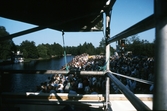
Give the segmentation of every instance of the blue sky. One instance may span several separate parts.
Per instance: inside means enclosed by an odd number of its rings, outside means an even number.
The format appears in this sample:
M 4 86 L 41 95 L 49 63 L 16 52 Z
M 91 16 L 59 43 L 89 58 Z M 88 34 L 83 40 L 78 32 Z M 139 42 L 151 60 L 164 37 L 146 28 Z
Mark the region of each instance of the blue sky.
M 133 25 L 147 17 L 154 13 L 154 0 L 116 0 L 116 1 L 113 7 L 111 20 L 110 31 L 110 35 L 111 37 L 117 34 Z M 16 45 L 20 45 L 21 42 L 26 40 L 33 41 L 37 44 L 36 45 L 40 44 L 45 43 L 53 44 L 54 42 L 58 43 L 63 46 L 62 33 L 58 31 L 50 29 L 45 29 L 40 31 L 39 31 L 28 34 L 14 38 L 13 40 Z M 104 36 L 102 31 L 100 32 L 65 32 L 64 38 L 66 47 L 67 46 L 78 46 L 79 44 L 83 44 L 84 42 L 91 43 L 96 47 L 98 47 L 100 42 Z M 4 26 L 9 33 L 11 34 L 28 29 L 35 27 L 35 25 L 25 23 L 8 19 L 1 17 L 0 18 L 0 26 Z M 138 34 L 139 38 L 142 39 L 150 41 L 148 42 L 153 42 L 155 38 L 155 29 L 152 29 Z M 111 42 L 111 46 L 115 48 L 116 46 L 116 42 L 112 43 Z

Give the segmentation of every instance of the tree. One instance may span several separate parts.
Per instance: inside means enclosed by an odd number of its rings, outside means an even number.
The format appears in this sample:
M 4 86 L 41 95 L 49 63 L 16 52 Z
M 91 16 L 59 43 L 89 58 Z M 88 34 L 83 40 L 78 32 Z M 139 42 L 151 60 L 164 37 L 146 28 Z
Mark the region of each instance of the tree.
M 63 47 L 59 44 L 54 42 L 54 44 L 52 46 L 52 50 L 54 53 L 54 55 L 61 56 L 63 54 Z M 65 51 L 66 49 L 67 48 L 64 49 Z
M 106 45 L 106 43 L 105 38 L 101 38 L 103 39 L 100 41 L 99 47 L 96 48 L 96 53 L 99 54 L 105 54 L 106 49 L 105 51 Z M 113 55 L 115 51 L 115 49 L 114 48 L 110 46 L 110 54 Z
M 66 49 L 67 54 L 77 55 L 77 47 L 73 46 L 67 46 Z
M 154 55 L 154 43 L 149 43 L 149 41 L 145 40 L 140 40 L 139 37 L 140 36 L 134 35 L 133 36 L 127 39 L 126 38 L 126 43 L 125 50 L 128 51 L 132 51 L 133 55 L 136 55 L 149 56 L 153 57 Z
M 38 53 L 36 45 L 35 47 L 35 42 L 34 41 L 30 41 L 26 40 L 22 42 L 20 46 L 21 51 L 22 53 L 24 49 L 24 52 L 26 51 L 28 56 L 26 57 L 31 58 L 38 58 Z M 24 55 L 24 54 L 23 52 L 23 57 Z
M 106 45 L 105 38 L 101 38 L 103 39 L 100 41 L 99 47 L 104 48 L 104 50 Z
M 14 42 L 10 39 L 11 40 L 0 41 L 0 59 L 6 59 L 11 58 L 11 55 L 12 51 L 16 51 L 16 48 Z M 6 30 L 6 28 L 2 26 L 0 26 L 0 37 L 8 36 L 9 34 Z
M 91 54 L 89 55 L 94 55 L 95 53 L 95 48 L 92 43 L 86 43 L 86 41 L 83 45 L 83 47 L 86 53 Z
M 38 53 L 40 57 L 45 58 L 47 57 L 47 47 L 43 44 L 39 44 L 37 47 Z
M 105 38 L 102 38 L 99 44 L 99 47 L 96 48 L 96 53 L 99 54 L 105 54 L 105 49 L 106 45 Z
M 47 43 L 48 44 L 45 44 L 46 49 L 47 47 L 47 56 L 50 57 L 53 55 L 53 51 L 51 45 Z
M 26 58 L 28 57 L 28 52 L 24 49 L 22 51 L 23 53 L 23 57 Z

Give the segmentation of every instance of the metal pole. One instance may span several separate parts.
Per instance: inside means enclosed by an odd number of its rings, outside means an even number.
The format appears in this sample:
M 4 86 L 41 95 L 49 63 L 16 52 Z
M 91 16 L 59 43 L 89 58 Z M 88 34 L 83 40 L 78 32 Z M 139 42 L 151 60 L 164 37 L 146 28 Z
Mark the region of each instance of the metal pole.
M 105 14 L 106 26 L 105 34 L 106 46 L 106 71 L 109 71 L 110 69 L 110 44 L 107 42 L 110 37 L 110 17 L 111 15 L 110 10 L 106 10 L 105 12 L 106 16 Z M 109 110 L 110 100 L 109 101 L 110 87 L 110 81 L 109 77 L 106 76 L 106 110 Z
M 106 111 L 108 111 L 110 103 L 109 95 L 110 93 L 110 88 L 108 87 L 110 87 L 109 83 L 110 85 L 109 81 L 110 81 L 108 76 L 106 76 Z
M 154 9 L 156 24 L 156 39 L 155 62 L 155 81 L 154 89 L 153 106 L 153 110 L 167 110 L 167 1 L 165 0 L 154 0 L 154 5 L 155 9 Z
M 109 76 L 111 80 L 119 89 L 126 97 L 137 110 L 138 111 L 150 111 L 150 108 L 146 105 L 137 97 L 128 89 L 125 87 L 125 85 L 120 82 L 112 73 L 113 72 L 107 72 L 107 76 Z
M 115 41 L 120 40 L 124 38 L 126 38 L 132 35 L 145 31 L 155 27 L 154 14 L 153 14 L 148 17 L 137 23 L 123 31 L 112 37 L 107 41 L 110 43 L 111 43 Z

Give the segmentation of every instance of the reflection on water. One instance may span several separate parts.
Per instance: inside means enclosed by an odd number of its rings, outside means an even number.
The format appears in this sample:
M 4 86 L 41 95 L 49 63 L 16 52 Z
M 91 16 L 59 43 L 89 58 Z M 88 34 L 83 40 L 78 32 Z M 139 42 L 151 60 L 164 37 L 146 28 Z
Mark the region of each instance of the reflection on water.
M 2 85 L 3 91 L 8 92 L 19 92 L 34 91 L 36 90 L 36 86 L 41 84 L 41 82 L 44 82 L 49 76 L 53 76 L 50 74 L 4 74 L 2 77 Z M 56 58 L 44 60 L 37 60 L 26 63 L 13 64 L 13 65 L 0 66 L 0 69 L 13 70 L 58 70 L 63 66 L 65 65 L 64 58 L 63 56 L 62 58 L 56 59 Z M 74 56 L 67 56 L 67 62 L 70 62 Z
M 45 81 L 47 78 L 48 77 L 52 75 L 48 74 L 47 75 L 41 74 L 5 74 L 4 76 L 3 74 L 2 84 L 4 93 L 5 92 L 19 92 L 34 91 L 36 90 L 36 86 L 39 85 L 40 85 L 40 83 Z
M 8 65 L 0 66 L 0 69 L 15 70 L 32 70 L 30 69 L 35 70 L 59 70 L 63 65 L 64 67 L 65 63 L 64 57 L 60 58 L 56 58 L 41 60 L 35 60 L 25 63 L 21 63 Z M 67 57 L 67 62 L 70 62 L 74 56 L 67 56 L 66 59 Z

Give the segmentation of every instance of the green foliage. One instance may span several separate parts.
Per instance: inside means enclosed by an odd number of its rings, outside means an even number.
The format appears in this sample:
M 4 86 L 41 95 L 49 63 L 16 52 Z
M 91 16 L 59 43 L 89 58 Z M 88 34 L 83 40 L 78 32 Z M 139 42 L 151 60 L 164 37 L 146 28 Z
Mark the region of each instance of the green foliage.
M 54 44 L 52 46 L 52 51 L 54 52 L 53 55 L 61 56 L 63 53 L 63 47 L 59 44 L 54 42 Z
M 50 44 L 46 43 L 48 44 L 44 44 L 46 48 L 47 52 L 47 56 L 50 57 L 51 57 L 54 52 L 53 51 Z
M 7 32 L 5 27 L 4 26 L 0 26 L 0 37 L 3 37 L 9 35 L 9 33 Z
M 90 54 L 90 55 L 94 55 L 95 53 L 95 47 L 91 44 L 93 43 L 87 43 L 85 42 L 82 47 L 83 52 L 82 53 L 84 53 L 84 52 Z
M 3 41 L 0 41 L 0 59 L 4 59 L 3 60 L 11 58 L 11 53 L 12 51 L 16 51 L 16 49 L 15 45 L 12 40 L 7 40 Z M 10 34 L 6 31 L 5 27 L 1 26 L 0 27 L 0 37 L 8 36 Z
M 34 41 L 30 41 L 26 40 L 22 42 L 20 46 L 21 52 L 25 51 L 24 52 L 26 52 L 26 56 L 29 58 L 38 58 L 38 53 L 36 45 L 35 47 L 35 42 Z M 23 54 L 24 58 L 25 57 L 24 53 Z
M 36 58 L 41 57 L 43 58 L 55 56 L 62 56 L 65 49 L 66 53 L 66 54 L 79 55 L 83 53 L 87 53 L 91 55 L 101 54 L 105 54 L 105 48 L 106 44 L 105 42 L 105 38 L 101 38 L 103 39 L 99 42 L 99 47 L 95 48 L 92 43 L 87 43 L 86 41 L 83 45 L 81 44 L 80 43 L 78 47 L 72 46 L 62 47 L 61 45 L 57 43 L 49 44 L 40 44 L 37 46 L 35 46 L 35 42 L 26 40 L 22 42 L 20 46 L 18 45 L 16 46 L 13 42 L 12 40 L 0 41 L 0 59 L 7 59 L 11 57 L 11 51 L 15 51 L 19 50 L 24 53 L 23 54 L 24 58 Z M 150 43 L 146 40 L 140 40 L 138 36 L 136 35 L 133 36 L 127 39 L 124 40 L 126 40 L 125 51 L 132 51 L 134 55 L 155 56 L 154 55 L 154 43 Z M 3 37 L 9 35 L 9 34 L 3 26 L 0 26 L 0 37 Z M 113 47 L 110 47 L 110 51 L 111 55 L 114 54 L 115 51 Z M 102 28 L 101 24 L 100 22 L 97 26 L 99 29 Z
M 43 44 L 39 44 L 37 47 L 38 52 L 39 56 L 39 57 L 46 58 L 47 56 L 47 47 Z
M 78 47 L 71 46 L 67 46 L 66 49 L 66 53 L 68 54 L 77 55 L 78 53 L 78 49 L 77 51 Z
M 26 58 L 28 57 L 28 53 L 24 48 L 22 52 L 23 52 L 23 57 Z
M 104 48 L 105 48 L 106 44 L 105 42 L 105 38 L 101 38 L 103 39 L 100 41 L 99 47 Z
M 106 45 L 106 43 L 105 38 L 101 38 L 103 39 L 101 40 L 99 46 L 96 50 L 98 54 L 105 54 L 106 49 L 105 51 Z M 110 46 L 110 54 L 113 55 L 115 51 L 115 49 L 114 48 Z
M 126 45 L 125 50 L 128 51 L 132 51 L 134 56 L 135 55 L 149 56 L 153 57 L 154 55 L 154 43 L 150 43 L 146 40 L 140 40 L 138 36 L 136 35 L 133 36 L 128 39 L 126 39 Z

